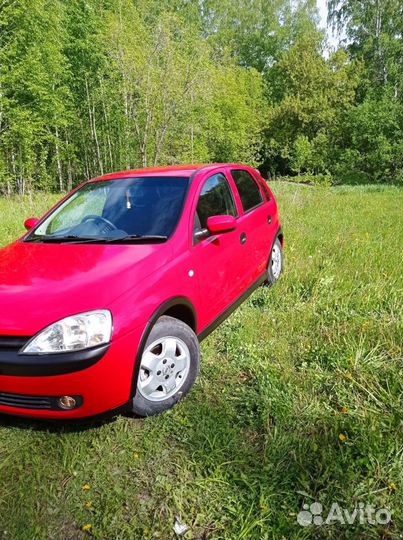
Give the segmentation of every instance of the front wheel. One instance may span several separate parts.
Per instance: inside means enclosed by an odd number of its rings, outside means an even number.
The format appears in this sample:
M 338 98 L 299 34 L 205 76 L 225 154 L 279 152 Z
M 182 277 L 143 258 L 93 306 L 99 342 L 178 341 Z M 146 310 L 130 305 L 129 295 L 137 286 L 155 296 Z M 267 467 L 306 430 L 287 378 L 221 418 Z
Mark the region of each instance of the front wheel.
M 276 239 L 273 245 L 268 266 L 267 273 L 267 284 L 270 286 L 275 284 L 279 279 L 283 269 L 283 252 L 281 243 L 279 238 Z
M 180 320 L 167 316 L 162 316 L 157 321 L 150 333 L 141 356 L 136 393 L 132 401 L 132 412 L 139 416 L 148 416 L 157 414 L 169 409 L 188 393 L 192 387 L 199 371 L 200 359 L 200 349 L 197 337 L 191 328 Z

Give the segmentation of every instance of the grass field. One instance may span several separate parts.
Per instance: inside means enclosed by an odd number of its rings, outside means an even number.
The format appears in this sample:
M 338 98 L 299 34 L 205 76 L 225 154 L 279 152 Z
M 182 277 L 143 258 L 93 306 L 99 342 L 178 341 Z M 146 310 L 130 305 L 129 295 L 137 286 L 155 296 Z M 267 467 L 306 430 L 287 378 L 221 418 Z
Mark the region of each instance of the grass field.
M 167 414 L 142 420 L 123 417 L 85 429 L 48 426 L 33 422 L 0 418 L 0 538 L 17 540 L 74 538 L 171 539 L 176 515 L 190 527 L 186 539 L 400 539 L 403 530 L 402 423 L 403 277 L 403 191 L 393 187 L 315 188 L 277 183 L 273 186 L 281 211 L 285 240 L 286 270 L 275 289 L 259 289 L 237 312 L 202 344 L 202 375 L 189 397 Z M 391 510 L 393 520 L 387 524 L 352 523 L 301 527 L 295 518 L 305 504 L 321 502 L 325 518 L 333 502 L 350 512 L 361 504 Z M 0 200 L 0 240 L 3 245 L 20 235 L 24 218 L 42 213 L 56 197 L 38 195 L 32 200 Z

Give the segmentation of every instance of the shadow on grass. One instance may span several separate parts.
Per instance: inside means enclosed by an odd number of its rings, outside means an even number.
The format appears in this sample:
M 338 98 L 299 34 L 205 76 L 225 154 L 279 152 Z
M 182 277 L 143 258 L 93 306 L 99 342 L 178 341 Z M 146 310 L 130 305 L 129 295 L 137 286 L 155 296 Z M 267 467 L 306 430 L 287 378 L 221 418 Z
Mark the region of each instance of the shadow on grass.
M 98 428 L 104 425 L 113 423 L 119 415 L 128 416 L 127 407 L 122 407 L 117 409 L 91 417 L 79 419 L 47 419 L 33 418 L 21 416 L 17 416 L 0 413 L 0 427 L 13 428 L 24 430 L 31 430 L 56 433 L 72 433 L 86 431 Z

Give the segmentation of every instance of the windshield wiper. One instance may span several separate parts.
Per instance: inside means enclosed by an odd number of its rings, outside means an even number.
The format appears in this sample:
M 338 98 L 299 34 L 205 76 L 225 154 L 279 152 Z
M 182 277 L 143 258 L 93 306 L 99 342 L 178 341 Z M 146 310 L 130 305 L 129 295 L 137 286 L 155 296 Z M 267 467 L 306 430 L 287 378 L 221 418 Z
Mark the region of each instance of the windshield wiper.
M 38 242 L 49 243 L 74 242 L 78 240 L 90 241 L 94 239 L 94 237 L 83 237 L 76 235 L 57 236 L 55 235 L 41 235 L 39 236 L 34 236 L 23 241 L 26 242 L 33 242 L 40 243 Z
M 164 235 L 143 235 L 136 234 L 132 235 L 127 235 L 119 237 L 113 238 L 104 238 L 105 243 L 118 243 L 123 242 L 121 243 L 132 242 L 161 242 L 165 241 L 169 238 Z
M 72 243 L 76 244 L 89 243 L 102 244 L 123 243 L 159 242 L 166 241 L 168 237 L 163 235 L 136 235 L 126 235 L 114 237 L 86 237 L 75 235 L 58 236 L 46 235 L 27 240 L 30 241 L 48 243 Z

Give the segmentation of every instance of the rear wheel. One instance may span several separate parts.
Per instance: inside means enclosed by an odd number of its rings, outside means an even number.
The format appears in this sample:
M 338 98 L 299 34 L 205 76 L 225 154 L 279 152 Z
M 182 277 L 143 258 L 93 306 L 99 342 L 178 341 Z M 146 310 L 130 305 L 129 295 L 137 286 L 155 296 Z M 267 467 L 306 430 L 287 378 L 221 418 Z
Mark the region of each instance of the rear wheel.
M 141 356 L 136 393 L 132 401 L 132 411 L 138 416 L 148 416 L 160 413 L 172 407 L 189 392 L 195 381 L 199 370 L 200 358 L 199 343 L 197 337 L 191 328 L 180 320 L 167 316 L 162 316 L 157 321 L 150 333 Z
M 279 238 L 276 239 L 272 247 L 267 273 L 267 283 L 269 286 L 275 284 L 279 279 L 283 269 L 283 252 L 281 243 Z

